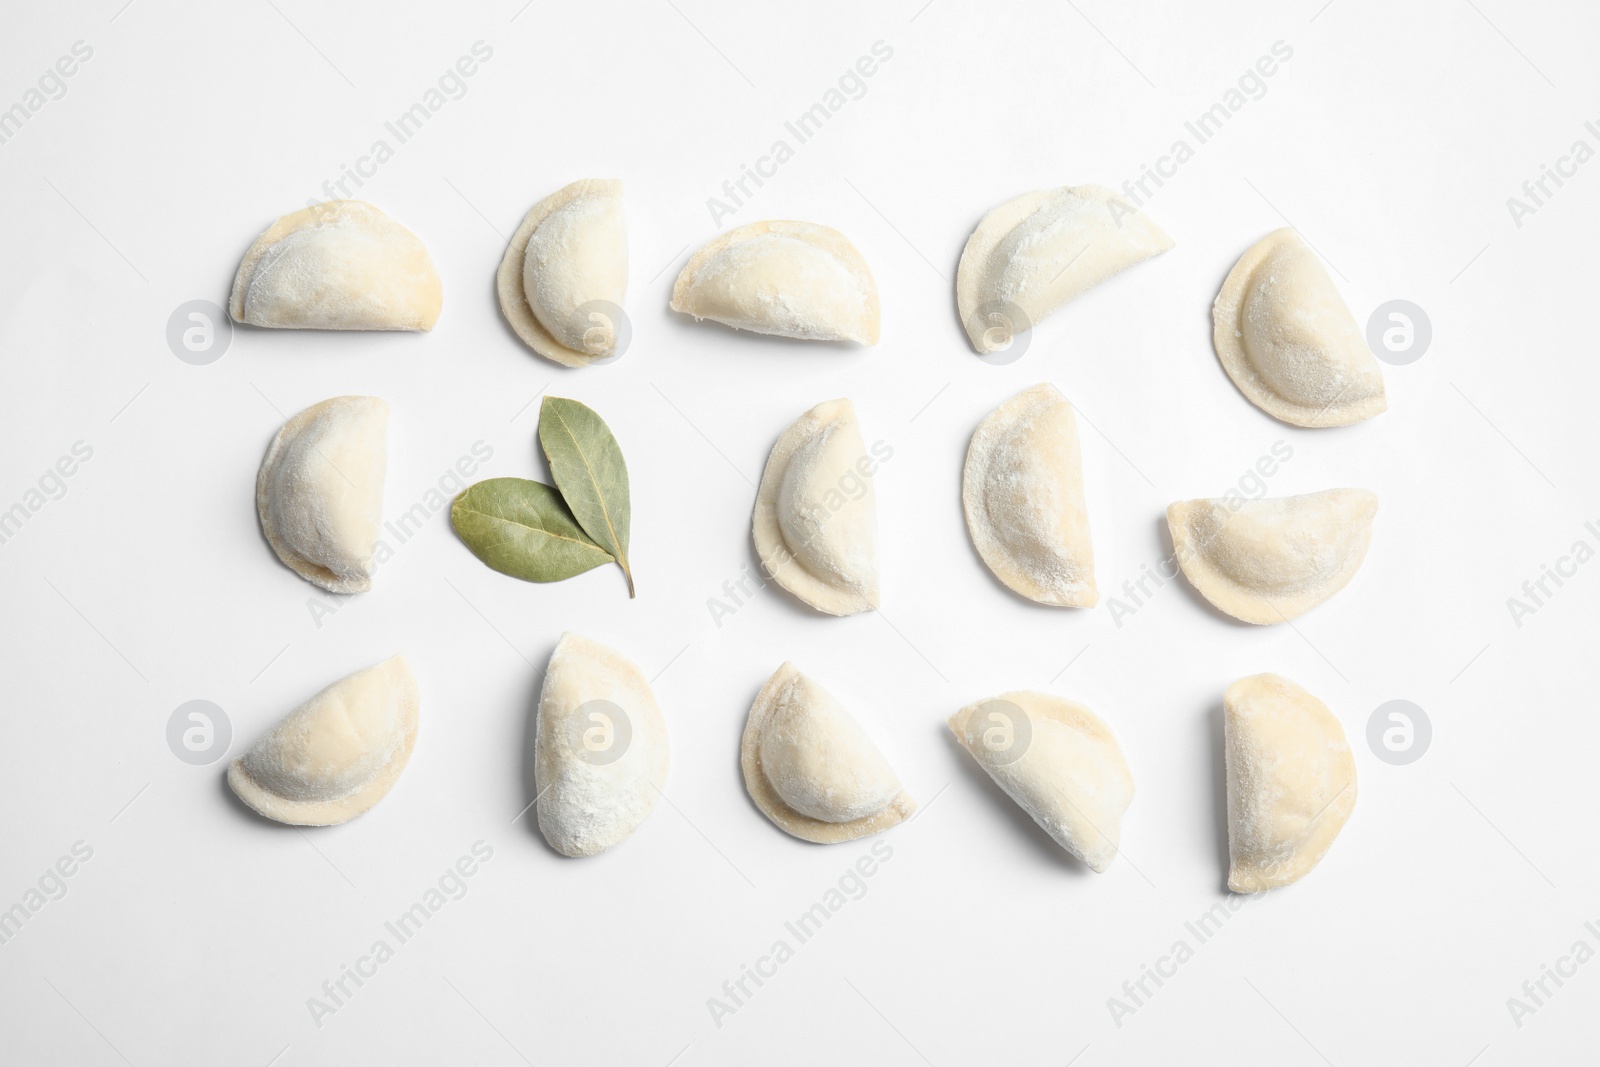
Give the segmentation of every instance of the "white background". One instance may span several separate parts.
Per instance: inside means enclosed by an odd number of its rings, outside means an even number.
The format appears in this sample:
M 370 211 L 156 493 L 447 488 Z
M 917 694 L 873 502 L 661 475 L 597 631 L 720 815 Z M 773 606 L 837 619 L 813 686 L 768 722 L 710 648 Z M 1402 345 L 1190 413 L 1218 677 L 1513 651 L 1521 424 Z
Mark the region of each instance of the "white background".
M 14 11 L 0 40 L 1 108 L 81 39 L 94 55 L 0 152 L 0 509 L 12 505 L 80 439 L 94 456 L 1 550 L 0 909 L 12 905 L 80 839 L 94 855 L 0 952 L 0 1059 L 17 1064 L 675 1063 L 1570 1063 L 1590 1058 L 1600 964 L 1587 965 L 1519 1028 L 1505 1004 L 1600 919 L 1594 704 L 1600 563 L 1590 563 L 1518 628 L 1505 603 L 1597 521 L 1593 248 L 1600 163 L 1591 163 L 1518 228 L 1504 202 L 1600 118 L 1593 52 L 1600 12 L 1580 2 L 1023 3 L 804 3 L 779 11 L 719 0 L 343 5 L 101 0 Z M 319 628 L 308 605 L 317 592 L 277 561 L 260 536 L 252 500 L 256 465 L 284 416 L 331 395 L 374 393 L 393 405 L 387 512 L 397 518 L 480 440 L 495 452 L 479 476 L 538 476 L 535 397 L 545 390 L 589 403 L 613 426 L 632 468 L 635 601 L 614 567 L 544 587 L 489 572 L 454 538 L 444 512 Z M 359 192 L 424 238 L 445 281 L 445 311 L 428 336 L 239 330 L 219 363 L 190 367 L 166 347 L 167 316 L 187 299 L 224 301 L 240 254 L 271 220 L 317 196 L 479 39 L 494 56 Z M 1294 57 L 1147 205 L 1178 247 L 1087 294 L 1041 326 L 1021 362 L 994 368 L 973 358 L 954 315 L 951 280 L 962 243 L 985 210 L 1025 189 L 1135 178 L 1279 39 Z M 1252 901 L 1119 1028 L 1106 1004 L 1224 894 L 1219 704 L 1230 681 L 1266 669 L 1293 677 L 1332 707 L 1356 749 L 1361 799 L 1328 858 L 1298 886 Z M 1210 302 L 1233 260 L 1264 232 L 1292 222 L 1326 258 L 1358 321 L 1394 297 L 1426 308 L 1436 336 L 1419 363 L 1385 367 L 1389 412 L 1350 429 L 1309 431 L 1278 424 L 1241 398 L 1210 350 Z M 720 1029 L 706 1007 L 870 846 L 810 846 L 776 831 L 745 798 L 736 753 L 750 699 L 789 658 L 877 728 L 923 815 L 883 837 L 894 857 Z M 723 228 L 768 217 L 816 220 L 844 230 L 872 264 L 883 297 L 882 343 L 870 350 L 766 340 L 668 313 L 669 286 L 692 249 L 718 233 L 705 203 L 881 39 L 894 56 Z M 1225 492 L 1278 440 L 1293 447 L 1272 494 L 1365 485 L 1382 499 L 1372 551 L 1352 586 L 1290 627 L 1233 624 L 1177 580 L 1117 627 L 1108 599 L 1162 555 L 1166 504 Z M 231 799 L 218 764 L 186 766 L 164 740 L 172 709 L 201 697 L 227 710 L 235 754 L 322 685 L 399 650 L 411 657 L 423 692 L 423 729 L 407 772 L 383 804 L 345 827 L 301 832 L 258 819 Z M 651 675 L 673 733 L 668 799 L 622 848 L 588 861 L 557 857 L 532 828 L 524 756 L 537 667 L 568 628 L 618 647 Z M 716 626 L 706 604 L 749 565 L 751 488 L 778 433 L 809 405 L 843 395 L 895 454 L 877 478 L 885 575 L 882 613 L 826 619 L 771 588 Z M 1082 612 L 1035 607 L 999 587 L 971 550 L 959 509 L 959 474 L 970 430 L 998 402 L 1047 379 L 1078 405 L 1102 605 Z M 1118 731 L 1138 784 L 1116 865 L 1097 877 L 1066 857 L 953 745 L 942 720 L 962 704 L 1012 688 L 1041 688 L 1088 702 Z M 630 214 L 632 349 L 613 366 L 565 371 L 520 346 L 499 316 L 491 284 L 507 236 L 533 201 L 578 177 L 621 177 Z M 494 856 L 445 909 L 318 1029 L 306 1004 L 480 839 Z M 1366 747 L 1367 716 L 1394 697 L 1426 708 L 1436 739 L 1420 763 L 1389 767 Z

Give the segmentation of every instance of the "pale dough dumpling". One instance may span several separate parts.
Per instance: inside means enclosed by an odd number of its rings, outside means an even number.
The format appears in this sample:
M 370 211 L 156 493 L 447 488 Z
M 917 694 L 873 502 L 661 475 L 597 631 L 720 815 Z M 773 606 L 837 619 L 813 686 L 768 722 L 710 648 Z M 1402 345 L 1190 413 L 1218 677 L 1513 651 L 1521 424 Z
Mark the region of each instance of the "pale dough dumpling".
M 625 303 L 628 275 L 628 247 L 620 181 L 589 179 L 574 182 L 533 205 L 510 241 L 496 276 L 501 311 L 520 338 L 538 353 L 566 366 L 581 367 L 615 354 L 623 323 L 612 321 Z
M 737 228 L 705 245 L 689 259 L 675 283 L 670 309 L 753 332 L 805 340 L 848 341 L 870 346 L 878 341 L 880 316 L 878 292 L 871 271 L 860 253 L 842 233 L 823 225 L 794 221 L 761 221 Z
M 309 407 L 284 424 L 269 447 L 258 474 L 256 498 L 262 528 L 268 542 L 284 563 L 314 584 L 335 593 L 358 593 L 369 589 L 376 566 L 375 554 L 381 517 L 386 461 L 386 434 L 389 406 L 376 397 L 347 396 L 332 398 Z
M 786 662 L 767 681 L 750 710 L 742 740 L 741 761 L 747 791 L 759 809 L 780 828 L 794 836 L 815 843 L 840 843 L 883 831 L 906 820 L 916 807 L 902 788 L 899 779 L 862 727 L 826 690 Z
M 1134 795 L 1134 782 L 1116 738 L 1098 716 L 1082 705 L 1044 693 L 1017 690 L 964 707 L 948 719 L 950 730 L 998 785 L 1060 845 L 1096 872 L 1104 872 L 1118 853 L 1122 817 Z
M 669 763 L 668 727 L 647 679 L 635 664 L 609 647 L 579 635 L 565 633 L 549 659 L 538 704 L 534 753 L 538 826 L 553 849 L 569 857 L 591 856 L 608 850 L 629 837 L 652 812 L 666 782 Z
M 1172 248 L 1174 243 L 1152 220 L 1105 187 L 1087 185 L 1029 192 L 1013 198 L 990 211 L 969 238 L 959 261 L 956 284 L 958 311 L 975 349 L 982 354 L 1005 348 L 1014 333 L 1029 328 L 1083 292 L 1131 266 Z M 987 312 L 1008 308 L 1020 310 L 1022 322 L 998 322 Z
M 1371 417 L 1387 409 L 1385 389 L 1380 368 L 1353 316 L 1318 259 L 1292 228 L 1282 228 L 1267 235 L 1246 251 L 1228 275 L 1214 304 L 1214 346 L 1224 369 L 1247 399 L 1274 417 L 1294 425 L 1316 428 L 1348 425 Z
M 1330 848 L 1352 812 L 1356 798 L 1356 766 L 1340 722 L 1323 703 L 1291 681 L 1269 672 L 1240 679 L 1229 687 L 1223 700 L 1230 863 L 1228 886 L 1237 893 L 1258 892 L 1291 884 L 1310 872 Z
M 1098 598 L 1082 475 L 1082 466 L 1072 406 L 1052 384 L 1040 383 L 1006 402 L 982 419 L 971 440 L 963 474 L 963 504 L 972 541 L 983 560 L 1004 584 L 1029 599 L 1059 607 L 1093 607 Z
M 1167 511 L 1177 561 L 1189 582 L 1212 604 L 1230 616 L 1256 625 L 1288 621 L 1331 597 L 1349 584 L 1366 557 L 1378 504 L 1376 495 L 1364 489 L 1334 489 L 1296 496 L 1234 502 L 1224 499 L 1201 499 L 1172 503 Z
M 236 321 L 264 327 L 342 330 L 432 330 L 442 305 L 442 285 L 429 253 L 417 236 L 370 204 L 359 201 L 329 201 L 281 217 L 253 243 L 241 262 L 230 297 L 230 316 Z
M 227 782 L 240 799 L 263 816 L 290 825 L 312 826 L 340 824 L 369 810 L 387 794 L 404 770 L 413 749 L 418 726 L 419 696 L 408 661 L 398 655 L 332 684 L 297 708 L 228 767 Z
M 851 400 L 839 399 L 817 405 L 794 422 L 776 442 L 764 470 L 754 510 L 753 538 L 764 569 L 784 588 L 814 608 L 832 615 L 846 615 L 874 609 L 880 605 L 876 507 L 872 476 L 876 466 L 865 450 Z

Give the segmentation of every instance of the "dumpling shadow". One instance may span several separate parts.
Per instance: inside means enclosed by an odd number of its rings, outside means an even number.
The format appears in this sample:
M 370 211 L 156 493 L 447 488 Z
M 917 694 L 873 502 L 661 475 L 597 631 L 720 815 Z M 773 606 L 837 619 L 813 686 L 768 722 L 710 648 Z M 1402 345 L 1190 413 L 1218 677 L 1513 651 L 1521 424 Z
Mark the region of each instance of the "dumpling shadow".
M 537 802 L 539 795 L 536 768 L 536 749 L 539 705 L 545 674 L 544 670 L 539 669 L 533 681 L 531 697 L 528 702 L 528 713 L 525 718 L 521 763 L 522 794 L 525 811 L 522 817 L 525 821 L 525 830 L 553 855 L 564 859 L 568 858 L 551 846 L 538 826 L 537 814 Z M 543 651 L 543 659 L 547 664 L 555 646 L 552 642 L 549 648 Z
M 1222 611 L 1205 598 L 1188 580 L 1176 563 L 1176 553 L 1167 519 L 1165 513 L 1156 519 L 1158 547 L 1162 550 L 1162 560 L 1172 560 L 1175 572 L 1171 579 L 1165 579 L 1168 585 L 1177 585 L 1185 596 L 1207 614 L 1238 629 L 1256 629 L 1255 625 L 1235 618 Z
M 1220 878 L 1219 891 L 1225 896 L 1232 894 L 1227 884 L 1230 863 L 1225 746 L 1224 711 L 1223 702 L 1219 701 L 1207 709 L 1202 719 L 1202 727 L 1206 736 L 1206 747 L 1210 756 L 1215 842 Z
M 1085 878 L 1093 874 L 1086 864 L 1066 851 L 1018 804 L 1012 799 L 976 761 L 946 725 L 941 723 L 938 728 L 948 747 L 952 749 L 962 774 L 981 791 L 988 795 L 992 805 L 1010 825 L 1018 838 L 1026 839 L 1036 847 L 1042 859 L 1051 866 Z

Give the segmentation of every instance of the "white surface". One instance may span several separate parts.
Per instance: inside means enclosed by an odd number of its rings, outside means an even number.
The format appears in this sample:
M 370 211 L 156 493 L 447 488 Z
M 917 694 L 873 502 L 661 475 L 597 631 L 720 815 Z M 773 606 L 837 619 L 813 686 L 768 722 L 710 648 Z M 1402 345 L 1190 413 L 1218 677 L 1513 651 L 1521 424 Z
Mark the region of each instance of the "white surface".
M 1066 1063 L 1250 1062 L 1372 1064 L 1559 1063 L 1587 1057 L 1600 965 L 1587 964 L 1518 1029 L 1505 999 L 1596 932 L 1595 645 L 1600 563 L 1589 563 L 1518 629 L 1505 602 L 1600 519 L 1594 463 L 1593 252 L 1600 163 L 1588 164 L 1518 229 L 1504 202 L 1600 118 L 1592 55 L 1600 13 L 1583 3 L 1172 3 L 797 3 L 776 14 L 715 0 L 529 5 L 330 5 L 103 0 L 13 11 L 0 44 L 0 108 L 80 39 L 94 56 L 1 152 L 0 506 L 8 506 L 79 439 L 94 456 L 0 551 L 4 672 L 0 906 L 9 906 L 80 839 L 94 855 L 0 952 L 0 1059 L 13 1064 L 668 1063 Z M 478 476 L 537 476 L 534 397 L 544 388 L 592 404 L 616 430 L 633 471 L 635 602 L 614 567 L 543 587 L 487 571 L 454 538 L 442 511 L 320 629 L 306 606 L 318 593 L 273 558 L 251 503 L 257 463 L 285 414 L 342 392 L 380 394 L 394 406 L 387 514 L 396 519 L 478 440 L 494 449 Z M 186 366 L 165 345 L 166 318 L 187 299 L 224 301 L 239 257 L 258 232 L 356 159 L 478 39 L 494 56 L 360 192 L 426 240 L 445 280 L 445 310 L 431 336 L 238 331 L 220 363 Z M 951 274 L 967 233 L 988 208 L 1028 188 L 1134 177 L 1280 38 L 1294 57 L 1147 205 L 1178 247 L 1086 295 L 1043 324 L 1021 362 L 993 368 L 972 356 L 953 312 Z M 1119 1029 L 1106 1004 L 1224 895 L 1218 705 L 1228 682 L 1263 669 L 1290 676 L 1331 705 L 1356 747 L 1362 790 L 1353 817 L 1323 865 L 1298 886 L 1249 902 Z M 1398 296 L 1428 309 L 1436 340 L 1421 362 L 1385 369 L 1390 412 L 1349 430 L 1304 431 L 1276 423 L 1242 399 L 1211 353 L 1209 303 L 1239 252 L 1288 218 L 1326 255 L 1358 320 Z M 749 700 L 786 657 L 878 725 L 923 816 L 883 836 L 894 857 L 720 1029 L 706 1006 L 873 844 L 815 847 L 785 837 L 753 810 L 738 779 L 738 742 Z M 883 343 L 869 351 L 791 344 L 695 323 L 664 310 L 677 266 L 717 231 L 704 204 L 881 38 L 894 56 L 724 227 L 762 218 L 814 219 L 847 232 L 873 266 L 884 299 Z M 1277 440 L 1294 448 L 1271 493 L 1366 485 L 1382 498 L 1370 559 L 1351 587 L 1289 628 L 1232 625 L 1176 581 L 1117 628 L 1107 600 L 1161 554 L 1167 502 L 1226 491 Z M 176 760 L 163 731 L 177 704 L 209 698 L 232 717 L 234 755 L 311 692 L 398 650 L 411 656 L 423 695 L 421 735 L 408 771 L 384 803 L 347 827 L 301 833 L 251 817 L 226 794 L 221 771 Z M 595 860 L 562 860 L 520 818 L 535 674 L 564 628 L 616 645 L 650 673 L 674 733 L 669 798 L 626 846 Z M 885 569 L 883 613 L 824 619 L 770 589 L 716 627 L 705 602 L 749 566 L 752 488 L 776 434 L 814 402 L 853 397 L 866 436 L 895 448 L 878 477 Z M 1089 612 L 1036 608 L 1001 589 L 971 551 L 958 504 L 963 449 L 982 413 L 1036 381 L 1054 381 L 1079 408 L 1102 606 Z M 943 718 L 972 699 L 1029 686 L 1083 699 L 1114 725 L 1138 783 L 1118 863 L 1097 877 L 1064 857 L 948 738 Z M 492 282 L 505 238 L 538 197 L 590 175 L 625 180 L 632 256 L 633 349 L 612 366 L 566 372 L 519 345 L 497 313 Z M 480 839 L 494 858 L 320 1030 L 305 1004 Z M 1363 741 L 1371 709 L 1403 696 L 1429 711 L 1433 750 L 1410 767 L 1380 764 Z

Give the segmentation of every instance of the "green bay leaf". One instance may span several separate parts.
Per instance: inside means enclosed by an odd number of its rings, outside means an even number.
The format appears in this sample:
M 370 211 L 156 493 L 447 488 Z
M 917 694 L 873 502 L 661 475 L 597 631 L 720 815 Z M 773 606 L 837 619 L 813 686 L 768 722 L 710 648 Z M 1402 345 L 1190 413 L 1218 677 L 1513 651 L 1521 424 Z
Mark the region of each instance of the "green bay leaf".
M 596 544 L 614 556 L 626 576 L 630 597 L 635 595 L 628 553 L 631 510 L 627 467 L 617 441 L 603 419 L 590 408 L 575 400 L 547 396 L 542 403 L 538 434 L 557 486 L 580 526 Z
M 475 483 L 456 497 L 451 510 L 451 525 L 471 552 L 492 569 L 530 582 L 555 582 L 613 561 L 614 557 L 585 534 L 555 488 L 539 482 L 504 476 Z

